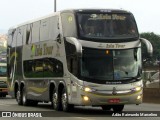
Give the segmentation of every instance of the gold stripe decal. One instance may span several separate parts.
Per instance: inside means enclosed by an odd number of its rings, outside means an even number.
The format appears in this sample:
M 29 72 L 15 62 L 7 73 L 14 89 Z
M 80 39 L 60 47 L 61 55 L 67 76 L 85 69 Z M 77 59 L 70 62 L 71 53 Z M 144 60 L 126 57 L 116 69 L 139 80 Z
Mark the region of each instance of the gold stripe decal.
M 32 87 L 27 88 L 29 89 L 36 92 L 41 93 L 42 93 L 48 90 L 46 89 L 48 88 L 40 88 Z

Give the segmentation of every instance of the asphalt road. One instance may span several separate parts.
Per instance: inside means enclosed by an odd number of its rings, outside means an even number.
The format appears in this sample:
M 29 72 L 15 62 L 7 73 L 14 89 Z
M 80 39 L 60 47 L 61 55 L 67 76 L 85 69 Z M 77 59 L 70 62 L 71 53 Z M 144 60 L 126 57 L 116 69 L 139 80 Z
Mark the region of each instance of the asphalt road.
M 13 117 L 8 117 L 4 118 L 0 117 L 0 120 L 44 120 L 88 120 L 117 120 L 115 119 L 122 120 L 134 119 L 139 120 L 159 120 L 160 118 L 160 104 L 150 104 L 144 103 L 140 105 L 126 105 L 123 113 L 118 113 L 116 114 L 111 111 L 101 111 L 103 110 L 99 107 L 75 107 L 74 111 L 68 113 L 60 111 L 57 111 L 53 110 L 50 103 L 39 103 L 38 106 L 18 106 L 16 100 L 11 98 L 8 95 L 7 98 L 0 98 L 0 116 L 2 116 L 2 112 L 7 112 L 5 111 L 11 112 L 12 116 L 15 116 Z M 38 116 L 42 116 L 42 119 L 41 117 L 35 118 L 28 118 L 23 116 L 27 116 L 32 116 L 33 114 L 34 113 Z M 23 118 L 19 117 L 16 117 L 16 115 L 22 116 L 24 117 Z M 156 115 L 159 115 L 159 117 L 156 117 Z M 4 115 L 7 113 L 3 113 Z M 151 116 L 151 117 L 148 116 L 152 115 Z M 126 116 L 128 117 L 123 117 Z

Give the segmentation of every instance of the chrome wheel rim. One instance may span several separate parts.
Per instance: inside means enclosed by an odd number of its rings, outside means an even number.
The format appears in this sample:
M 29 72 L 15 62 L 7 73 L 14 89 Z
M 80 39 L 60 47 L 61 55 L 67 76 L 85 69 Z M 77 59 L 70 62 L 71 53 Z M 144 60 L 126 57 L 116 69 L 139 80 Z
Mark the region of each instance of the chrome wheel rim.
M 53 104 L 54 108 L 57 107 L 57 100 L 58 98 L 57 93 L 54 93 L 53 96 Z
M 66 93 L 63 93 L 62 98 L 62 103 L 63 109 L 66 109 L 67 105 L 67 97 Z
M 20 100 L 20 91 L 17 91 L 17 98 L 16 96 L 18 103 Z
M 24 90 L 23 92 L 23 104 L 27 103 L 26 102 L 26 96 Z

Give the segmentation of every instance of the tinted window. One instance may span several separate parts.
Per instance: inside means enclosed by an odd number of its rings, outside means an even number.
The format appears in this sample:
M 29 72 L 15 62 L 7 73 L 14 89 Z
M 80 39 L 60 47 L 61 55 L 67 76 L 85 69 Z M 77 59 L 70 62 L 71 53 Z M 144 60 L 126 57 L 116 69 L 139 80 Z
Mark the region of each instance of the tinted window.
M 35 22 L 33 23 L 32 32 L 32 43 L 34 43 L 39 42 L 40 38 L 40 21 Z
M 49 23 L 49 39 L 57 40 L 56 39 L 59 34 L 60 34 L 59 27 L 60 23 L 59 25 L 59 20 L 58 16 L 54 16 L 50 18 Z
M 48 77 L 62 77 L 63 75 L 63 66 L 62 62 L 61 62 L 58 60 L 51 58 L 44 58 L 46 59 L 42 59 L 32 60 L 24 61 L 24 73 L 25 77 L 33 78 Z
M 98 14 L 94 14 L 78 13 L 77 15 L 78 21 L 79 33 L 80 37 L 91 38 L 99 38 L 103 39 L 118 38 L 127 38 L 138 37 L 138 33 L 135 21 L 132 15 L 133 14 L 124 14 L 108 13 L 104 14 L 100 13 Z

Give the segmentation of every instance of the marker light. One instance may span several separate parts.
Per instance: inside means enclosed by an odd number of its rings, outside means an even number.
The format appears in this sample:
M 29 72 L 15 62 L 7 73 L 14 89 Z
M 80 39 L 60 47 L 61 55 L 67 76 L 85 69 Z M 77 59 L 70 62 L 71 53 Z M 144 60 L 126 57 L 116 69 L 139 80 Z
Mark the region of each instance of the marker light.
M 106 54 L 108 55 L 109 54 L 109 50 L 106 50 Z
M 83 96 L 83 100 L 86 101 L 90 100 L 89 99 L 87 96 Z

